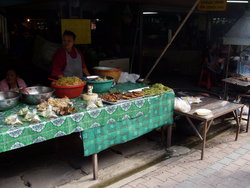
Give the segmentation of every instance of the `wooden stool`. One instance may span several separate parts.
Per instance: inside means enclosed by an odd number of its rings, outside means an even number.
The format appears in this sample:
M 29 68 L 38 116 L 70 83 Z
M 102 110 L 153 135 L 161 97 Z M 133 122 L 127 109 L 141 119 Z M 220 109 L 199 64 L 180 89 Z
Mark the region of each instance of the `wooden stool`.
M 242 95 L 238 95 L 238 101 L 241 101 L 242 98 L 244 98 L 248 100 L 249 102 L 246 103 L 250 104 L 250 99 L 250 95 L 244 94 L 240 94 Z M 247 133 L 249 128 L 250 114 L 250 105 L 249 106 L 248 115 L 247 119 L 243 118 L 239 119 L 241 120 L 242 119 L 247 121 L 247 125 L 246 130 Z

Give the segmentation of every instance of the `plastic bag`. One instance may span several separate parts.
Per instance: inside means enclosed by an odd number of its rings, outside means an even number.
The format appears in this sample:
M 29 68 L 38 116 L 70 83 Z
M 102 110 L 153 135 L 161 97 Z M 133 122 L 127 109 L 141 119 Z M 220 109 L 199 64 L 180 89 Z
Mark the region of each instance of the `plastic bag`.
M 41 121 L 38 115 L 37 116 L 37 112 L 35 108 L 31 113 L 30 111 L 25 115 L 24 120 L 25 121 L 33 123 L 36 123 Z
M 89 100 L 88 102 L 87 100 L 87 105 L 86 109 L 89 110 L 87 109 L 92 109 L 97 108 L 97 105 L 95 104 L 95 100 Z
M 5 118 L 4 122 L 9 125 L 22 125 L 23 123 L 19 120 L 17 115 L 15 114 L 16 115 L 11 115 Z
M 177 97 L 175 97 L 175 101 L 174 108 L 175 110 L 180 111 L 186 113 L 190 111 L 191 110 L 191 106 L 188 102 L 188 101 L 182 99 Z
M 53 112 L 52 106 L 49 105 L 47 109 L 46 110 L 41 112 L 40 115 L 41 116 L 47 118 L 54 118 L 58 117 L 54 111 Z
M 136 74 L 130 74 L 127 72 L 122 72 L 118 81 L 118 83 L 124 83 L 128 82 L 137 83 L 135 82 L 139 79 L 140 75 Z

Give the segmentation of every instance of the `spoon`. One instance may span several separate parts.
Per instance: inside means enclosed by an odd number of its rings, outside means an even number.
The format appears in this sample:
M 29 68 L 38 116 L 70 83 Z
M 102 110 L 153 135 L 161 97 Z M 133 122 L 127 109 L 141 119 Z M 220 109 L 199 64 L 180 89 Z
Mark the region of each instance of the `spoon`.
M 25 89 L 27 88 L 22 87 L 24 88 L 20 88 L 20 89 L 25 91 L 26 94 L 30 95 L 30 93 Z

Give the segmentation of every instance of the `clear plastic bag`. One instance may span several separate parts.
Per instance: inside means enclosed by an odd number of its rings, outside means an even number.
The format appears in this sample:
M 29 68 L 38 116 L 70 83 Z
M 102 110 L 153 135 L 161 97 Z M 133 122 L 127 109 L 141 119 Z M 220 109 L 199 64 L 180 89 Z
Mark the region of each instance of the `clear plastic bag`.
M 118 81 L 118 83 L 124 83 L 128 82 L 137 83 L 135 82 L 139 79 L 140 75 L 136 74 L 130 74 L 127 72 L 122 72 Z
M 182 99 L 177 97 L 175 97 L 175 103 L 174 108 L 175 110 L 180 111 L 186 113 L 190 111 L 191 110 L 191 106 L 188 102 L 188 101 Z

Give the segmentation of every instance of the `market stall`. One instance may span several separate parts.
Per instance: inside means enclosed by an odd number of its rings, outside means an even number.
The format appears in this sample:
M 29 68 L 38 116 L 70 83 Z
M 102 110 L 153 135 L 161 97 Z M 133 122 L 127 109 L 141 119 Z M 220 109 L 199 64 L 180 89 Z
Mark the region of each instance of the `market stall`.
M 46 116 L 42 117 L 41 114 L 37 113 L 37 117 L 39 115 L 39 121 L 27 121 L 26 117 L 27 113 L 31 113 L 37 110 L 44 108 L 43 104 L 52 103 L 50 98 L 48 103 L 44 102 L 37 106 L 20 103 L 12 109 L 0 112 L 0 152 L 4 152 L 24 147 L 33 144 L 41 142 L 58 137 L 68 135 L 75 132 L 80 132 L 83 143 L 84 151 L 84 156 L 88 156 L 93 155 L 94 179 L 97 179 L 97 153 L 98 153 L 114 145 L 126 142 L 149 132 L 156 128 L 167 125 L 170 130 L 173 122 L 174 94 L 173 90 L 168 90 L 168 91 L 154 95 L 146 95 L 143 97 L 136 97 L 132 99 L 120 101 L 113 104 L 105 104 L 101 107 L 91 108 L 86 109 L 88 102 L 83 100 L 81 96 L 69 100 L 73 108 L 74 107 L 73 113 L 67 113 L 64 115 L 57 114 L 58 117 Z M 127 92 L 128 90 L 145 87 L 145 85 L 134 83 L 127 83 L 123 84 L 118 84 L 110 90 L 117 92 Z M 6 121 L 9 117 L 13 117 L 14 114 L 20 123 L 11 125 L 11 122 Z

